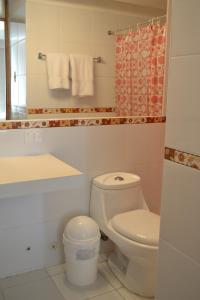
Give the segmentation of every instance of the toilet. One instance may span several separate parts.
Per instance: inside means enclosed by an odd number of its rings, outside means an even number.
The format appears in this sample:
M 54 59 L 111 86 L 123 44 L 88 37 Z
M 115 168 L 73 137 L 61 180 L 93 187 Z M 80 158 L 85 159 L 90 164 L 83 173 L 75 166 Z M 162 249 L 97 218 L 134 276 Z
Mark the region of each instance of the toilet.
M 158 250 L 160 217 L 154 213 L 150 212 L 144 198 L 141 187 L 141 180 L 139 176 L 131 173 L 118 172 L 112 173 L 104 174 L 93 179 L 90 204 L 90 215 L 98 224 L 102 232 L 108 236 L 112 240 L 115 245 L 115 250 L 108 258 L 108 264 L 113 272 L 120 281 L 131 291 L 142 296 L 149 297 L 154 297 L 155 291 L 156 273 L 156 265 Z

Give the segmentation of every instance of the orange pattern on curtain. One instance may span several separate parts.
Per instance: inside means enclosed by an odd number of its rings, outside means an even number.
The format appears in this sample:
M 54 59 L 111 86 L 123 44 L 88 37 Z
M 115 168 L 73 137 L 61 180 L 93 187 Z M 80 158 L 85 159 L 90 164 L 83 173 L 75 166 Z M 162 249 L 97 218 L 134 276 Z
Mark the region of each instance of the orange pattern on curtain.
M 164 81 L 165 53 L 165 41 L 166 25 L 157 24 L 152 25 L 152 24 L 140 28 L 134 32 L 130 31 L 126 34 L 120 34 L 116 35 L 116 78 L 115 82 L 117 115 L 122 116 L 162 116 Z

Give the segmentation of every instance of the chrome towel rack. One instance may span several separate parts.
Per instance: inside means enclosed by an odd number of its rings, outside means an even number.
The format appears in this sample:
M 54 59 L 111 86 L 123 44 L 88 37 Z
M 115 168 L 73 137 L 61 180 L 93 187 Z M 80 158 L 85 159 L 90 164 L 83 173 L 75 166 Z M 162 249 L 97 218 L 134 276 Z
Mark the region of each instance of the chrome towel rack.
M 46 54 L 45 54 L 41 52 L 39 52 L 38 55 L 38 59 L 42 60 L 46 60 L 47 57 Z M 93 57 L 94 62 L 101 63 L 103 63 L 103 60 L 101 56 L 97 56 L 99 57 Z

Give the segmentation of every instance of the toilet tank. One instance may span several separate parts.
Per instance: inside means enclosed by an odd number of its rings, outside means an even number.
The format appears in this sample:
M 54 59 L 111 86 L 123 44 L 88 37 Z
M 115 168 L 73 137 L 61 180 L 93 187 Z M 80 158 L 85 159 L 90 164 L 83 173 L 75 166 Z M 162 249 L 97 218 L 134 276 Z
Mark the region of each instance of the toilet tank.
M 115 215 L 121 213 L 141 208 L 148 209 L 144 199 L 141 187 L 141 180 L 139 176 L 131 173 L 115 172 L 117 173 L 112 173 L 104 174 L 93 179 L 91 194 L 90 207 L 90 214 L 97 222 L 102 229 L 103 225 L 108 223 L 111 218 Z

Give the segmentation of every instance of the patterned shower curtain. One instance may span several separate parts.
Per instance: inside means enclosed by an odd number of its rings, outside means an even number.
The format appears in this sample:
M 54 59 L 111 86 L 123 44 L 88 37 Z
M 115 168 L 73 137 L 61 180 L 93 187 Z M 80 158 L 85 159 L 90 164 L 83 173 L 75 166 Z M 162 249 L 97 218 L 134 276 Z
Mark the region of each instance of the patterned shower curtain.
M 143 26 L 134 32 L 130 31 L 126 34 L 121 34 L 116 36 L 116 79 L 115 83 L 116 93 L 116 97 L 117 115 L 122 116 L 162 116 L 163 97 L 164 77 L 165 55 L 165 41 L 166 25 L 157 24 L 151 25 Z

